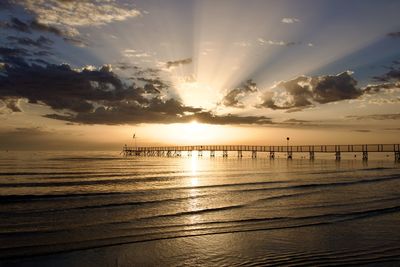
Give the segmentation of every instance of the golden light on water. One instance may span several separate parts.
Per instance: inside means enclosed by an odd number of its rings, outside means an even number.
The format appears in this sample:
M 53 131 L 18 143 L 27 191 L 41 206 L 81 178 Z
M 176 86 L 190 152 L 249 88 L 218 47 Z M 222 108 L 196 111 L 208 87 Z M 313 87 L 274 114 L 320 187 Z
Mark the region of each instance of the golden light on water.
M 194 177 L 192 178 L 191 179 L 191 185 L 194 186 L 194 187 L 199 185 L 199 181 L 198 178 Z
M 190 185 L 194 187 L 198 186 L 199 185 L 198 172 L 198 159 L 195 155 L 191 155 L 193 156 L 188 160 L 188 166 L 187 168 L 189 173 Z

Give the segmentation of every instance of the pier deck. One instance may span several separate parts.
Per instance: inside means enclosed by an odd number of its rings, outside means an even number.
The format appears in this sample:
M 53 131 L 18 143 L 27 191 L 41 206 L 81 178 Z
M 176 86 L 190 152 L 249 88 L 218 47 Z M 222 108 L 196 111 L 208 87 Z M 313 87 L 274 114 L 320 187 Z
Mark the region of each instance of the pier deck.
M 286 153 L 288 159 L 292 159 L 293 153 L 309 153 L 310 159 L 314 159 L 316 153 L 334 153 L 338 161 L 341 157 L 341 153 L 362 153 L 363 160 L 368 160 L 368 152 L 379 152 L 394 153 L 395 159 L 396 161 L 400 161 L 400 144 L 351 144 L 347 145 L 315 145 L 263 146 L 233 145 L 205 145 L 183 146 L 166 146 L 132 147 L 124 146 L 122 151 L 125 156 L 181 156 L 183 151 L 191 155 L 192 151 L 197 151 L 199 156 L 202 156 L 204 151 L 209 151 L 210 157 L 215 157 L 215 152 L 222 152 L 223 157 L 227 157 L 229 152 L 236 151 L 238 157 L 242 157 L 242 152 L 251 152 L 253 158 L 257 158 L 257 153 L 264 152 L 269 153 L 269 158 L 274 158 L 276 153 Z

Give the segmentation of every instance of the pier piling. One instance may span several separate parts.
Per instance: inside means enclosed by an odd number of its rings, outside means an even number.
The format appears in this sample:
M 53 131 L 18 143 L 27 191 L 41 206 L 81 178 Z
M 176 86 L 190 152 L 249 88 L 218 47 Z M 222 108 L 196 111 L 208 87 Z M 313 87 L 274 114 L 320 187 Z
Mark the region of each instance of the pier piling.
M 287 159 L 292 159 L 295 153 L 309 153 L 309 159 L 314 161 L 316 153 L 334 153 L 336 160 L 340 160 L 343 153 L 362 153 L 362 160 L 367 162 L 370 153 L 394 153 L 394 159 L 396 162 L 400 162 L 400 144 L 357 144 L 353 145 L 317 145 L 283 146 L 258 146 L 236 145 L 216 145 L 194 146 L 182 146 L 148 147 L 132 147 L 124 146 L 122 152 L 124 156 L 159 156 L 173 157 L 171 156 L 181 157 L 183 152 L 187 152 L 188 157 L 192 156 L 193 151 L 197 151 L 198 157 L 203 157 L 203 151 L 210 152 L 210 157 L 215 157 L 217 152 L 222 152 L 222 157 L 227 158 L 229 150 L 237 152 L 237 158 L 243 158 L 243 151 L 251 153 L 251 158 L 257 158 L 259 153 L 268 153 L 270 159 L 274 159 L 277 153 L 286 153 Z
M 270 160 L 271 159 L 274 159 L 275 157 L 275 152 L 273 151 L 271 151 L 269 155 Z
M 367 151 L 363 151 L 363 156 L 362 157 L 363 161 L 367 161 L 368 159 L 368 152 Z
M 395 151 L 395 160 L 396 162 L 400 162 L 400 151 Z

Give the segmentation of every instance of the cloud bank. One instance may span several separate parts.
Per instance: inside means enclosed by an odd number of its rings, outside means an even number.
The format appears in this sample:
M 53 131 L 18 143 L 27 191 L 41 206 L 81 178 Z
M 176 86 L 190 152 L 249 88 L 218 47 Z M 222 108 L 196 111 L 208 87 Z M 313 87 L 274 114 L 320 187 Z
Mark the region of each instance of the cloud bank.
M 122 5 L 113 0 L 87 0 L 83 1 L 73 0 L 10 0 L 10 3 L 22 6 L 36 16 L 36 20 L 40 25 L 51 26 L 56 26 L 76 36 L 79 32 L 76 27 L 95 25 L 101 25 L 116 21 L 122 21 L 132 17 L 136 17 L 140 15 L 140 11 L 135 9 L 132 5 Z
M 32 104 L 43 104 L 53 109 L 56 113 L 43 115 L 48 118 L 83 124 L 107 124 L 111 125 L 124 124 L 153 123 L 167 123 L 188 122 L 195 120 L 205 123 L 216 124 L 272 124 L 271 119 L 263 116 L 216 115 L 209 111 L 194 107 L 184 105 L 179 99 L 168 98 L 166 92 L 169 88 L 167 83 L 165 83 L 158 78 L 153 79 L 140 77 L 134 78 L 141 84 L 129 83 L 124 81 L 112 71 L 111 66 L 107 65 L 100 68 L 93 68 L 73 69 L 68 64 L 57 65 L 51 64 L 41 65 L 22 63 L 13 65 L 5 64 L 0 80 L 0 99 L 11 112 L 22 112 L 18 104 L 18 99 L 25 99 Z
M 318 105 L 347 100 L 358 99 L 382 92 L 390 93 L 400 88 L 400 72 L 399 65 L 396 61 L 388 72 L 373 78 L 377 81 L 383 81 L 383 83 L 368 85 L 362 88 L 357 86 L 357 81 L 352 75 L 352 71 L 347 71 L 334 75 L 326 75 L 310 77 L 311 76 L 300 76 L 288 81 L 282 81 L 267 90 L 263 91 L 257 88 L 257 84 L 251 80 L 247 81 L 243 86 L 230 90 L 222 99 L 222 104 L 228 107 L 245 108 L 241 100 L 257 92 L 260 102 L 254 107 L 259 108 L 266 108 L 274 110 L 285 110 L 288 112 L 295 112 Z M 398 98 L 392 99 L 383 99 L 369 99 L 368 103 L 373 104 L 395 104 L 399 103 Z

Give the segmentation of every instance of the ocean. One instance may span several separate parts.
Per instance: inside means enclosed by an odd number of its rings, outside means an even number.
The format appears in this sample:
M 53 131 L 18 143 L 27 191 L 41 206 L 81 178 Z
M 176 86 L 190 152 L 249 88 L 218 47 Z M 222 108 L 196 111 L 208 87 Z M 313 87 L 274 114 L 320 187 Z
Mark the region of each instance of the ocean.
M 314 161 L 299 157 L 287 161 L 283 156 L 272 160 L 259 153 L 257 160 L 246 157 L 239 159 L 232 154 L 227 158 L 202 156 L 173 158 L 159 157 L 123 157 L 116 152 L 0 152 L 0 266 L 303 266 L 361 265 L 380 266 L 400 266 L 400 164 L 394 162 L 392 157 L 371 158 L 367 163 L 352 156 L 335 162 L 334 155 L 317 155 Z

